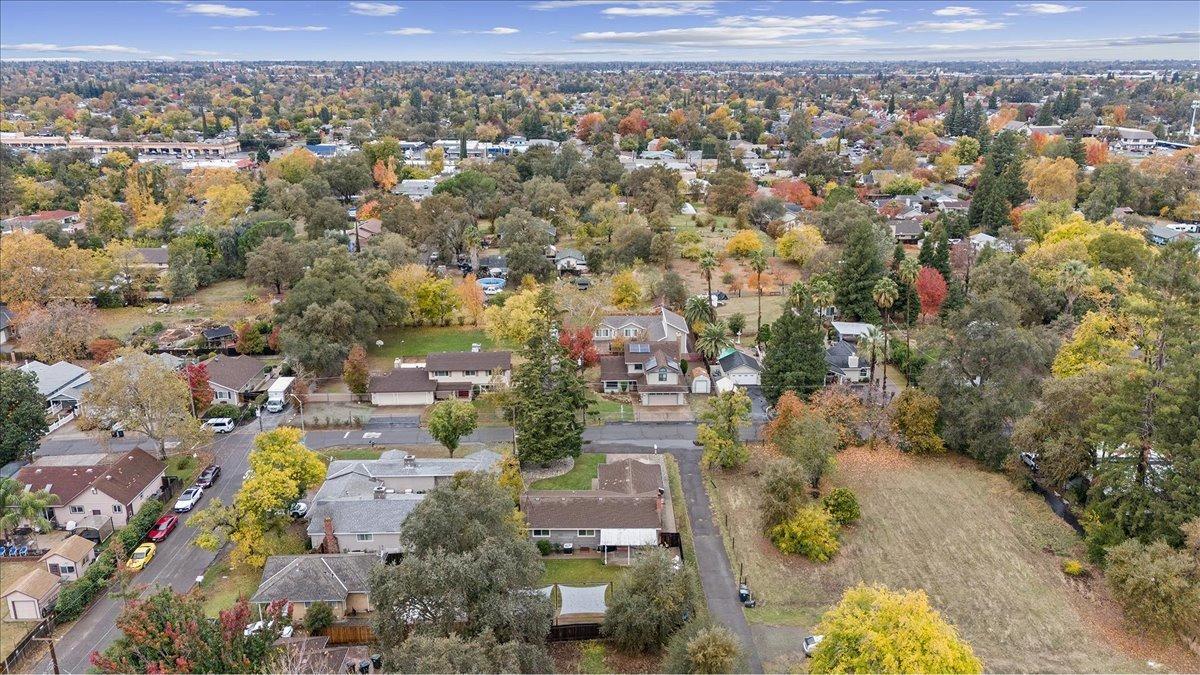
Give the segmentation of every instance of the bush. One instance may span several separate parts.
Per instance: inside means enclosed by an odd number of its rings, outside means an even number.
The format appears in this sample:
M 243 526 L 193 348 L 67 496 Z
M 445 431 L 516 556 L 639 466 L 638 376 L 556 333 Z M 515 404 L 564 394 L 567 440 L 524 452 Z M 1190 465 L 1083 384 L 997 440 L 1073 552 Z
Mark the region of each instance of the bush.
M 735 636 L 727 629 L 721 626 L 716 626 L 706 620 L 696 619 L 687 624 L 672 636 L 668 644 L 662 667 L 664 673 L 727 673 L 736 672 L 740 655 L 740 646 Z
M 1062 561 L 1061 567 L 1063 572 L 1069 576 L 1074 577 L 1079 577 L 1084 575 L 1085 571 L 1083 564 L 1079 561 L 1075 559 L 1066 559 Z
M 163 513 L 165 506 L 161 501 L 150 499 L 145 502 L 134 517 L 130 519 L 127 525 L 117 532 L 115 536 L 124 548 L 126 553 L 132 552 L 139 544 Z
M 861 516 L 860 506 L 853 492 L 846 488 L 835 488 L 822 499 L 822 505 L 839 525 L 846 525 L 857 521 Z
M 764 531 L 768 531 L 773 527 L 787 520 L 807 503 L 808 477 L 797 462 L 789 460 L 777 460 L 767 466 L 762 479 L 762 497 L 761 514 Z
M 231 418 L 236 422 L 240 421 L 244 413 L 243 409 L 235 405 L 226 403 L 221 403 L 210 406 L 203 416 L 205 419 L 224 418 Z
M 554 545 L 550 541 L 542 539 L 543 540 L 537 540 L 536 545 L 541 555 L 547 556 L 554 552 Z
M 80 578 L 65 585 L 61 591 L 55 604 L 59 623 L 77 619 L 91 603 L 107 586 L 110 579 L 115 572 L 115 556 L 111 550 L 104 550 Z
M 309 606 L 304 619 L 306 630 L 311 634 L 315 634 L 329 627 L 333 623 L 335 619 L 332 608 L 328 603 L 322 601 L 318 601 L 313 603 Z
M 830 514 L 819 506 L 810 506 L 800 509 L 793 517 L 769 529 L 768 535 L 777 548 L 783 553 L 791 555 L 803 555 L 813 561 L 824 562 L 830 560 L 837 552 L 839 547 L 837 536 L 838 525 Z

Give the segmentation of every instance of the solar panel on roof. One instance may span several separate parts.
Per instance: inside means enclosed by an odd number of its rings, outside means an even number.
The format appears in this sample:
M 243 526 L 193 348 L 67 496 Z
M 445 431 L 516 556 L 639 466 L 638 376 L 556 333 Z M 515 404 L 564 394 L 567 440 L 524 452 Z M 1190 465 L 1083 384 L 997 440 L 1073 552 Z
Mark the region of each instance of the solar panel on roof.
M 643 343 L 636 343 L 630 345 L 630 351 L 633 353 L 650 353 L 650 345 Z

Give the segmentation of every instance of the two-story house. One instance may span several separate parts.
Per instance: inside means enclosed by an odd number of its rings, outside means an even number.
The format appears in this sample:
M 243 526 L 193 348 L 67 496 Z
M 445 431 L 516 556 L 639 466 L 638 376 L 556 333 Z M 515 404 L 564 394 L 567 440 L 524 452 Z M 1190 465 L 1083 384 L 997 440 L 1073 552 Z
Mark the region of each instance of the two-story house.
M 653 315 L 615 315 L 605 316 L 593 332 L 593 340 L 600 352 L 611 351 L 613 342 L 622 343 L 637 342 L 660 343 L 673 342 L 677 344 L 679 354 L 686 354 L 689 350 L 689 331 L 686 320 L 680 315 L 664 307 L 659 307 Z
M 372 377 L 368 388 L 373 406 L 407 406 L 430 405 L 437 400 L 456 399 L 469 400 L 498 384 L 507 385 L 511 379 L 511 352 L 505 351 L 486 352 L 473 350 L 468 352 L 442 352 L 428 355 L 424 364 L 403 365 L 386 374 Z
M 376 460 L 336 460 L 330 463 L 325 482 L 313 497 L 307 533 L 313 546 L 325 552 L 365 552 L 392 554 L 401 552 L 400 531 L 404 521 L 428 492 L 452 479 L 455 474 L 465 471 L 480 472 L 491 471 L 500 463 L 501 456 L 485 449 L 459 458 L 420 458 L 395 450 L 387 450 Z
M 678 343 L 671 341 L 652 343 L 638 341 L 627 343 L 621 355 L 605 355 L 600 358 L 600 375 L 602 391 L 606 393 L 637 392 L 642 405 L 686 405 L 687 384 L 685 380 Z
M 115 528 L 123 527 L 147 499 L 156 495 L 162 487 L 166 465 L 142 449 L 135 448 L 109 464 L 81 465 L 45 465 L 36 463 L 23 467 L 14 477 L 16 481 L 30 491 L 44 490 L 56 496 L 57 500 L 51 509 L 53 520 L 61 526 L 88 516 L 108 516 Z
M 870 365 L 869 359 L 860 359 L 855 344 L 842 340 L 831 343 L 826 351 L 827 373 L 827 382 L 854 386 L 869 381 Z

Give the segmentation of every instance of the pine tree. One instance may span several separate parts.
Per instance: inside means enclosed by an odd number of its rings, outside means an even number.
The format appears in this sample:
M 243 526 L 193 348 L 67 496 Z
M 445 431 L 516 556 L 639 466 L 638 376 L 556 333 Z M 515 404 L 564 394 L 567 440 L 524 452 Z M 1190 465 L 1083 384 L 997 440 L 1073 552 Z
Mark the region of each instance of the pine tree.
M 887 108 L 887 114 L 891 115 L 895 113 L 896 102 L 896 98 L 894 93 L 890 96 Z
M 782 316 L 771 325 L 770 338 L 766 347 L 761 379 L 763 394 L 774 405 L 785 391 L 793 391 L 805 398 L 823 385 L 827 367 L 825 360 L 824 333 L 815 313 L 808 292 L 795 294 L 785 307 Z
M 877 226 L 873 223 L 865 222 L 856 226 L 850 233 L 835 283 L 836 303 L 842 316 L 849 320 L 858 321 L 878 322 L 880 315 L 872 295 L 872 291 L 876 282 L 883 276 L 884 268 L 878 248 L 878 239 L 874 231 Z

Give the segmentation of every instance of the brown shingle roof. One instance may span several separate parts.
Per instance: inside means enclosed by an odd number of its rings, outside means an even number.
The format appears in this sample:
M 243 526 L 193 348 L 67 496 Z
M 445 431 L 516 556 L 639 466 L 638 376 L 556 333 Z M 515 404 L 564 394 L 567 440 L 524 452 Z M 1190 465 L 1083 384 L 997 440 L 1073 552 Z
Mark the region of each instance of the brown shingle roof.
M 56 588 L 60 578 L 52 574 L 44 567 L 38 566 L 16 581 L 4 595 L 4 597 L 16 592 L 20 592 L 28 596 L 42 600 L 46 600 Z
M 67 504 L 86 489 L 100 474 L 103 468 L 95 466 L 47 466 L 29 465 L 21 468 L 15 476 L 18 483 L 32 491 L 44 490 L 58 497 L 58 505 Z
M 490 371 L 497 369 L 507 370 L 511 368 L 511 353 L 507 351 L 498 351 L 490 352 L 482 351 L 480 352 L 442 352 L 429 354 L 426 359 L 426 365 L 429 370 L 436 371 L 446 371 L 463 370 Z
M 529 491 L 521 498 L 521 509 L 530 528 L 543 529 L 658 528 L 662 525 L 657 505 L 657 496 L 638 496 L 588 491 L 545 491 Z
M 605 381 L 636 380 L 638 375 L 628 373 L 626 363 L 624 357 L 619 355 L 606 355 L 600 357 L 600 380 Z
M 621 460 L 621 461 L 603 464 L 598 467 L 598 490 L 626 494 L 656 494 L 658 489 L 662 486 L 660 466 L 631 459 Z
M 246 388 L 261 375 L 266 366 L 265 362 L 252 356 L 242 355 L 234 357 L 223 355 L 218 355 L 205 362 L 210 382 L 234 391 L 242 391 Z
M 107 471 L 93 482 L 94 486 L 123 503 L 129 503 L 149 486 L 153 484 L 165 470 L 165 464 L 140 448 L 135 448 L 109 467 Z
M 82 562 L 95 547 L 94 543 L 78 535 L 71 535 L 57 544 L 39 559 L 43 561 L 48 557 L 52 555 L 57 555 L 78 563 Z
M 431 392 L 436 390 L 437 382 L 429 378 L 428 371 L 424 368 L 398 368 L 385 375 L 379 376 L 372 376 L 367 390 L 371 393 Z
M 140 448 L 134 448 L 110 465 L 78 466 L 46 466 L 30 465 L 22 468 L 16 475 L 16 481 L 34 491 L 45 490 L 59 497 L 58 505 L 66 505 L 90 487 L 94 487 L 123 504 L 128 504 L 160 475 L 166 469 L 164 464 Z

